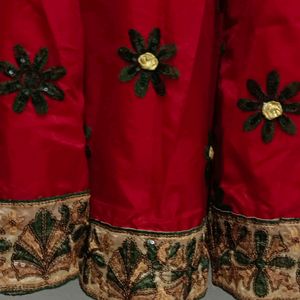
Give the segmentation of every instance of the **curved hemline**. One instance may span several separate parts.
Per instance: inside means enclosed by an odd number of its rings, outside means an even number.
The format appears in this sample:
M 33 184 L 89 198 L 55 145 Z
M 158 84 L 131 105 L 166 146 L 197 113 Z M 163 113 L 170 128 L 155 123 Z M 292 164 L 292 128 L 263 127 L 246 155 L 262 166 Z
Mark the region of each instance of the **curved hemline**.
M 45 290 L 49 290 L 61 287 L 70 282 L 79 278 L 79 274 L 75 274 L 77 275 L 73 275 L 68 278 L 65 279 L 60 282 L 58 282 L 55 284 L 38 288 L 34 288 L 26 290 L 27 289 L 22 290 L 20 287 L 20 289 L 15 291 L 9 290 L 5 291 L 0 289 L 0 295 L 13 296 L 20 296 L 24 295 L 31 294 Z
M 232 212 L 225 211 L 215 207 L 212 207 L 211 210 L 212 215 L 215 212 L 224 216 L 229 216 L 245 221 L 249 222 L 250 221 L 254 223 L 263 224 L 276 224 L 274 225 L 281 223 L 291 223 L 291 222 L 300 224 L 300 218 L 282 218 L 266 219 L 258 218 L 251 216 L 247 216 L 240 214 L 239 214 Z
M 255 300 L 259 298 L 245 298 L 242 296 L 237 295 L 231 288 L 226 287 L 222 284 L 221 283 L 217 283 L 216 281 L 212 279 L 212 283 L 215 287 L 219 288 L 225 292 L 229 294 L 234 298 L 237 300 Z M 265 298 L 261 298 L 259 299 L 268 300 L 297 300 L 300 298 L 267 298 L 263 297 Z
M 247 298 L 241 298 L 232 291 L 231 289 L 227 288 L 220 283 L 218 283 L 212 279 L 212 284 L 216 287 L 224 291 L 224 292 L 229 294 L 237 300 L 251 300 L 252 299 Z M 253 298 L 252 300 L 255 300 Z
M 170 237 L 175 236 L 173 237 L 189 235 L 195 233 L 204 229 L 206 229 L 207 222 L 206 218 L 204 218 L 201 225 L 198 226 L 188 230 L 176 231 L 159 231 L 147 230 L 130 228 L 126 227 L 122 227 L 114 226 L 110 224 L 99 221 L 94 219 L 90 219 L 89 222 L 96 225 L 100 226 L 111 231 L 117 232 L 132 233 L 137 235 L 166 236 Z
M 89 298 L 97 300 L 108 300 L 105 298 L 101 298 L 103 297 L 98 298 L 97 296 L 93 295 L 94 294 L 87 291 L 87 290 L 82 283 L 79 277 L 79 284 L 82 290 Z M 206 296 L 208 289 L 207 287 L 206 290 L 197 298 L 194 300 L 199 300 L 204 298 Z
M 42 198 L 38 198 L 29 200 L 25 200 L 9 199 L 0 199 L 0 205 L 3 204 L 11 204 L 15 205 L 22 204 L 28 204 L 37 203 L 50 202 L 58 200 L 62 200 L 75 197 L 89 195 L 90 191 L 88 190 L 84 190 L 86 191 L 83 191 L 54 196 Z

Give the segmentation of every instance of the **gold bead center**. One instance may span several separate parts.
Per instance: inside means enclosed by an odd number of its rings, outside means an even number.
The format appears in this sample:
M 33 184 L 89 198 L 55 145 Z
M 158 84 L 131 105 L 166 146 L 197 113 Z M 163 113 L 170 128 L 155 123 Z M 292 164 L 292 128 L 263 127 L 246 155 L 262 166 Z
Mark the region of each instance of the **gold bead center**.
M 270 101 L 268 102 L 264 102 L 263 104 L 262 113 L 266 119 L 271 120 L 277 118 L 283 114 L 283 109 L 281 103 L 277 101 Z
M 211 160 L 215 159 L 214 158 L 214 154 L 215 156 L 214 150 L 212 146 L 210 146 L 209 149 L 208 155 Z
M 157 60 L 156 56 L 149 52 L 147 52 L 139 56 L 138 61 L 142 69 L 147 70 L 148 70 L 152 71 L 156 69 L 159 63 L 158 58 Z

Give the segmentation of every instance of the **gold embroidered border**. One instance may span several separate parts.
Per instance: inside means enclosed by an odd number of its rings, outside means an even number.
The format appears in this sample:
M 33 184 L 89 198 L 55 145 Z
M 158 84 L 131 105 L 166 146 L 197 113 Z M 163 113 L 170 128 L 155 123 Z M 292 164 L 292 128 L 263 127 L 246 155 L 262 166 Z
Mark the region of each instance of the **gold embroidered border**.
M 90 296 L 98 300 L 110 299 L 115 300 L 147 300 L 155 299 L 170 300 L 192 300 L 199 299 L 205 295 L 207 287 L 208 267 L 209 261 L 205 241 L 206 224 L 194 230 L 174 233 L 141 231 L 130 229 L 117 228 L 98 222 L 92 221 L 91 225 L 88 248 L 80 265 L 80 279 L 83 290 Z
M 45 288 L 51 288 L 62 284 L 78 275 L 78 257 L 85 240 L 88 226 L 89 198 L 88 192 L 76 194 L 29 201 L 0 201 L 0 293 L 15 295 L 28 293 Z
M 300 300 L 300 219 L 287 219 L 265 220 L 249 218 L 213 208 L 209 216 L 210 246 L 213 274 L 213 283 L 233 295 L 236 299 L 245 300 L 263 299 L 266 300 Z

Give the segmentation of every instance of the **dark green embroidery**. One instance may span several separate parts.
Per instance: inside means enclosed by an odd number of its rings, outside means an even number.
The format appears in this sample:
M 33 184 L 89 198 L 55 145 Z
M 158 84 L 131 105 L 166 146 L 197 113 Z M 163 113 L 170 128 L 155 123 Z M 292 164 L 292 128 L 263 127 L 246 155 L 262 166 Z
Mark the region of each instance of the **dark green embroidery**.
M 14 48 L 14 55 L 19 68 L 17 68 L 9 62 L 3 61 L 0 62 L 0 71 L 12 80 L 0 83 L 0 95 L 4 95 L 17 92 L 18 93 L 13 104 L 13 110 L 17 113 L 23 112 L 27 103 L 31 98 L 36 112 L 39 114 L 46 114 L 48 110 L 48 105 L 44 96 L 44 94 L 53 99 L 60 101 L 64 99 L 64 92 L 52 82 L 59 80 L 66 75 L 66 71 L 64 67 L 57 66 L 46 69 L 44 68 L 48 60 L 48 48 L 41 48 L 35 57 L 33 62 L 31 62 L 28 54 L 24 48 L 20 45 L 16 45 Z
M 114 253 L 112 258 L 108 266 L 107 274 L 107 278 L 114 288 L 120 292 L 120 294 L 124 296 L 124 299 L 131 299 L 135 295 L 142 291 L 148 291 L 146 290 L 156 289 L 155 277 L 153 272 L 149 271 L 135 279 L 134 273 L 139 266 L 144 260 L 146 261 L 144 256 L 138 248 L 135 242 L 129 239 L 124 241 L 121 247 Z M 118 262 L 117 264 L 114 262 Z
M 195 237 L 189 241 L 186 247 L 185 251 L 186 259 L 186 264 L 185 268 L 181 268 L 173 271 L 171 271 L 171 281 L 176 281 L 184 277 L 183 299 L 187 299 L 192 289 L 193 284 L 194 276 L 199 270 L 200 266 L 202 271 L 207 270 L 209 266 L 209 259 L 200 249 L 199 245 L 197 245 L 197 241 Z M 205 242 L 201 239 L 199 242 L 201 244 Z M 179 247 L 177 250 L 178 251 Z
M 273 139 L 275 131 L 275 120 L 277 120 L 279 125 L 284 132 L 291 135 L 296 135 L 296 126 L 287 115 L 287 113 L 300 114 L 300 103 L 291 103 L 290 99 L 296 96 L 300 89 L 300 82 L 293 82 L 286 86 L 282 91 L 278 93 L 279 83 L 280 85 L 280 79 L 279 75 L 276 71 L 272 71 L 267 76 L 267 81 L 266 92 L 264 92 L 256 81 L 249 79 L 247 82 L 247 88 L 249 92 L 255 99 L 239 99 L 238 106 L 241 110 L 248 112 L 255 112 L 246 121 L 244 125 L 244 131 L 250 131 L 258 127 L 259 124 L 264 120 L 264 124 L 262 128 L 262 138 L 265 143 L 270 143 Z
M 30 224 L 24 228 L 23 234 L 18 239 L 18 240 L 14 246 L 14 252 L 11 259 L 18 278 L 22 278 L 30 275 L 25 273 L 25 274 L 19 269 L 22 264 L 26 265 L 33 273 L 44 278 L 47 279 L 51 273 L 55 272 L 59 269 L 67 270 L 67 267 L 63 263 L 62 258 L 68 255 L 71 251 L 69 238 L 66 232 L 65 226 L 68 222 L 64 219 L 68 217 L 69 211 L 64 211 L 69 208 L 66 206 L 61 210 L 62 218 L 59 222 L 51 213 L 51 212 L 45 209 L 40 210 L 36 215 L 34 220 Z M 36 244 L 31 244 L 33 240 Z
M 256 268 L 254 275 L 253 283 L 253 287 L 255 295 L 259 297 L 266 297 L 269 293 L 269 282 L 270 280 L 266 271 L 268 267 L 282 268 L 289 269 L 295 266 L 296 263 L 295 260 L 287 256 L 279 256 L 273 257 L 269 259 L 265 258 L 267 249 L 269 242 L 269 238 L 266 232 L 261 230 L 257 230 L 254 235 L 255 245 L 256 258 L 254 260 L 249 256 L 241 251 L 235 251 L 235 258 L 238 263 L 243 266 L 247 267 L 252 266 Z
M 60 270 L 64 270 L 68 271 L 70 267 L 70 258 L 71 251 L 70 236 L 73 236 L 73 241 L 77 244 L 81 243 L 83 232 L 82 227 L 85 227 L 81 220 L 86 219 L 88 203 L 81 203 L 76 211 L 71 211 L 68 205 L 63 205 L 58 209 L 61 216 L 59 221 L 48 209 L 42 209 L 35 214 L 35 219 L 26 226 L 14 246 L 14 251 L 11 258 L 13 267 L 15 270 L 17 278 L 21 279 L 26 277 L 35 275 L 47 280 L 51 274 Z M 23 272 L 25 267 L 31 272 Z
M 85 241 L 81 250 L 79 258 L 82 259 L 79 266 L 80 266 L 80 270 L 82 277 L 83 283 L 88 285 L 90 277 L 92 277 L 91 270 L 95 268 L 102 268 L 106 267 L 106 263 L 104 258 L 103 257 L 100 253 L 98 249 L 101 245 L 98 237 L 95 231 L 95 228 L 91 233 L 90 230 L 91 230 L 90 226 L 86 226 L 84 229 L 83 233 L 85 236 Z M 90 241 L 93 239 L 96 244 L 97 248 L 91 249 L 90 248 Z
M 160 270 L 164 267 L 163 266 L 160 262 L 158 258 L 158 248 L 153 240 L 148 240 L 145 242 L 145 246 L 147 250 L 147 256 L 149 260 L 152 264 L 152 268 L 155 270 Z
M 161 78 L 161 74 L 172 79 L 179 79 L 179 71 L 174 66 L 164 63 L 167 60 L 173 57 L 176 53 L 176 46 L 173 44 L 165 45 L 160 48 L 160 42 L 161 36 L 160 29 L 156 28 L 150 33 L 148 40 L 148 44 L 146 47 L 144 39 L 140 34 L 140 33 L 133 29 L 129 30 L 129 36 L 132 46 L 135 51 L 134 53 L 129 49 L 125 47 L 119 48 L 118 53 L 121 58 L 131 64 L 122 69 L 119 77 L 122 82 L 127 82 L 134 78 L 138 73 L 140 75 L 135 84 L 135 94 L 139 97 L 145 97 L 150 81 L 151 81 L 155 90 L 158 95 L 163 96 L 166 94 L 166 90 L 164 82 Z
M 231 266 L 232 262 L 232 257 L 231 259 L 232 253 L 236 253 L 236 250 L 240 243 L 246 239 L 249 232 L 245 226 L 243 226 L 239 227 L 238 232 L 238 236 L 234 239 L 232 232 L 232 228 L 229 222 L 225 221 L 224 224 L 225 228 L 225 232 L 223 232 L 221 227 L 218 221 L 214 220 L 212 227 L 213 234 L 216 245 L 220 245 L 222 241 L 222 236 L 224 235 L 226 243 L 226 248 L 217 259 L 213 260 L 212 265 L 214 270 L 220 269 L 223 266 Z
M 0 238 L 0 253 L 4 253 L 8 251 L 10 248 L 11 250 L 12 245 L 11 242 L 4 238 Z

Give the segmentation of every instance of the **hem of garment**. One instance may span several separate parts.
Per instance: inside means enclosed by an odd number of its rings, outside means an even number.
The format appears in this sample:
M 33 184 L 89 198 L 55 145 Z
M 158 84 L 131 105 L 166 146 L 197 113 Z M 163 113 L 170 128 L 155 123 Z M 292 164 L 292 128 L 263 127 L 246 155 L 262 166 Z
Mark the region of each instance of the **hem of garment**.
M 57 282 L 56 284 L 49 286 L 50 285 L 40 286 L 38 288 L 34 287 L 30 288 L 27 287 L 27 289 L 25 288 L 17 289 L 19 290 L 9 289 L 0 291 L 0 295 L 11 296 L 21 296 L 31 294 L 38 292 L 44 291 L 45 290 L 49 290 L 61 287 L 67 284 L 72 281 L 78 280 L 79 274 L 79 272 L 76 273 L 78 274 L 72 275 L 71 275 L 60 282 Z
M 98 221 L 92 220 L 90 224 L 90 234 L 86 251 L 80 263 L 80 285 L 87 295 L 98 300 L 109 299 L 153 299 L 182 299 L 191 300 L 203 298 L 207 290 L 207 283 L 209 259 L 205 238 L 206 230 L 205 222 L 199 227 L 183 232 L 157 232 L 115 227 Z
M 62 285 L 78 276 L 79 272 L 79 267 L 78 262 L 88 231 L 89 195 L 87 191 L 59 196 L 37 199 L 34 201 L 0 201 L 0 294 L 13 295 L 19 295 L 31 293 L 45 289 L 50 289 Z
M 252 298 L 244 297 L 240 295 L 237 294 L 234 290 L 229 288 L 225 286 L 220 283 L 216 282 L 215 283 L 213 279 L 212 282 L 212 284 L 216 287 L 222 290 L 226 293 L 227 293 L 233 297 L 234 299 L 239 300 L 255 300 L 259 299 L 266 300 L 299 300 L 299 297 L 295 298 L 281 298 L 283 297 L 277 298 Z
M 253 300 L 257 299 L 272 300 L 298 300 L 300 296 L 300 219 L 292 218 L 270 219 L 271 220 L 262 219 L 240 215 L 214 208 L 212 208 L 208 218 L 209 241 L 212 266 L 212 280 L 214 285 L 219 287 L 230 294 L 238 300 Z

